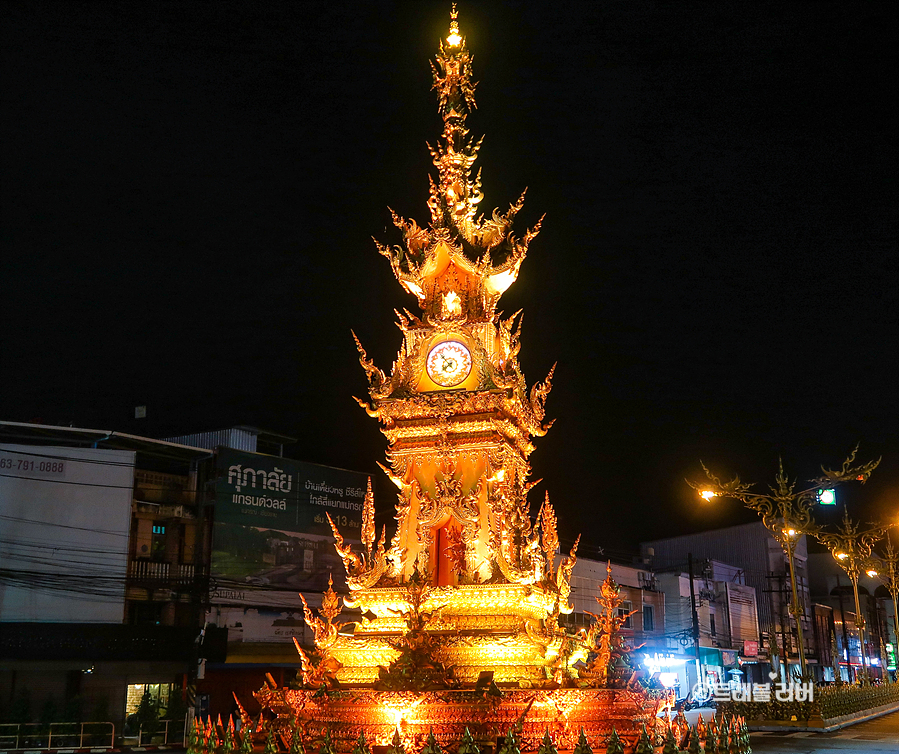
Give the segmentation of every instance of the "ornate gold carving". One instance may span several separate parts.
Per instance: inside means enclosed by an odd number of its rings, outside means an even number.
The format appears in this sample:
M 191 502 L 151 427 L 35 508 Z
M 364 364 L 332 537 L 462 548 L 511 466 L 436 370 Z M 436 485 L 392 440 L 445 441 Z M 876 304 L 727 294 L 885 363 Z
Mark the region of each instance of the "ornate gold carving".
M 534 416 L 538 422 L 542 422 L 545 415 L 545 402 L 548 395 L 551 390 L 552 384 L 551 380 L 557 364 L 553 364 L 543 383 L 535 383 L 531 390 L 530 397 L 530 405 Z M 535 433 L 541 436 L 551 427 L 554 420 L 540 426 L 540 431 Z
M 441 650 L 441 642 L 425 628 L 442 606 L 434 606 L 429 598 L 432 589 L 423 575 L 415 572 L 408 582 L 405 597 L 406 607 L 401 614 L 405 623 L 404 632 L 392 643 L 399 653 L 387 668 L 379 668 L 379 687 L 386 689 L 417 691 L 433 688 L 450 688 L 458 685 L 452 671 L 437 657 Z
M 564 557 L 560 563 L 556 573 L 556 584 L 559 596 L 560 612 L 564 614 L 569 614 L 573 611 L 573 607 L 568 604 L 571 589 L 570 585 L 571 575 L 574 567 L 577 561 L 576 553 L 580 539 L 580 533 L 576 538 L 570 551 L 568 556 Z
M 329 575 L 329 587 L 323 594 L 322 605 L 319 611 L 319 617 L 314 616 L 302 594 L 299 595 L 303 606 L 305 621 L 314 633 L 316 647 L 322 650 L 328 649 L 336 640 L 339 630 L 346 624 L 342 623 L 334 624 L 333 620 L 341 611 L 337 595 L 333 589 L 333 581 Z
M 361 530 L 360 534 L 362 542 L 366 550 L 370 562 L 371 554 L 376 532 L 374 517 L 375 519 L 374 500 L 371 480 L 370 476 L 367 480 L 367 487 L 364 499 L 363 506 Z
M 387 379 L 383 371 L 374 365 L 371 359 L 369 359 L 365 350 L 355 333 L 351 331 L 359 353 L 359 360 L 368 377 L 369 383 L 369 391 L 373 398 L 384 397 L 386 396 Z
M 607 577 L 601 586 L 601 596 L 596 598 L 601 607 L 600 615 L 589 613 L 595 620 L 583 635 L 583 641 L 586 648 L 594 657 L 588 664 L 586 670 L 580 673 L 581 677 L 590 680 L 593 685 L 600 687 L 624 687 L 629 681 L 632 671 L 629 658 L 630 649 L 625 645 L 619 631 L 626 621 L 635 611 L 625 614 L 620 613 L 621 599 L 619 585 L 612 579 L 610 562 L 607 566 Z
M 438 180 L 431 179 L 428 204 L 431 215 L 430 227 L 425 228 L 392 212 L 393 223 L 402 233 L 403 245 L 387 246 L 376 242 L 379 250 L 390 262 L 395 275 L 403 287 L 415 296 L 426 315 L 434 320 L 463 319 L 468 321 L 489 319 L 500 296 L 516 278 L 530 242 L 539 231 L 540 223 L 519 238 L 512 233 L 512 221 L 523 205 L 524 193 L 504 214 L 495 209 L 489 219 L 477 215 L 477 207 L 482 199 L 480 174 L 471 174 L 481 142 L 469 139 L 465 121 L 474 105 L 474 84 L 471 79 L 471 57 L 462 38 L 457 46 L 442 45 L 432 69 L 438 97 L 438 109 L 444 121 L 443 137 L 436 147 L 429 147 L 438 173 Z
M 317 686 L 333 679 L 342 664 L 328 653 L 337 640 L 339 631 L 347 623 L 333 623 L 333 620 L 341 611 L 337 594 L 333 591 L 333 581 L 329 576 L 329 585 L 322 597 L 322 605 L 318 612 L 318 617 L 314 616 L 303 595 L 299 594 L 303 607 L 305 623 L 313 630 L 316 652 L 307 654 L 298 642 L 294 639 L 301 663 L 300 678 L 305 685 Z
M 553 570 L 556 551 L 559 545 L 557 529 L 557 519 L 549 497 L 549 492 L 547 491 L 538 516 L 538 520 L 542 533 L 542 545 L 545 558 L 546 569 L 550 572 Z
M 316 618 L 304 602 L 304 614 L 315 635 L 316 653 L 299 648 L 303 690 L 263 689 L 256 697 L 284 722 L 302 717 L 328 727 L 343 752 L 364 728 L 368 743 L 421 742 L 430 727 L 444 745 L 468 724 L 484 742 L 520 730 L 523 750 L 534 750 L 546 730 L 552 728 L 558 748 L 573 749 L 580 729 L 604 746 L 614 724 L 629 748 L 633 748 L 639 723 L 652 721 L 666 694 L 626 688 L 620 673 L 626 650 L 619 638 L 618 589 L 610 575 L 603 587 L 603 613 L 587 633 L 571 634 L 559 625 L 559 614 L 569 612 L 570 583 L 578 543 L 554 566 L 559 542 L 557 517 L 547 495 L 533 524 L 529 508 L 531 439 L 548 431 L 544 408 L 556 367 L 529 391 L 518 361 L 522 327 L 520 312 L 505 319 L 495 308 L 502 294 L 515 280 L 537 227 L 516 238 L 512 222 L 522 207 L 523 195 L 504 213 L 477 216 L 482 197 L 480 175 L 471 175 L 480 143 L 469 139 L 465 120 L 475 104 L 470 57 L 454 15 L 450 33 L 432 69 L 444 128 L 441 140 L 431 151 L 438 173 L 429 190 L 430 225 L 425 227 L 390 212 L 403 237 L 400 245 L 378 245 L 403 289 L 416 296 L 423 315 L 395 311 L 403 342 L 388 378 L 372 361 L 353 334 L 369 387 L 369 400 L 357 400 L 369 415 L 378 419 L 390 446 L 382 469 L 397 487 L 396 531 L 386 552 L 384 528 L 377 543 L 370 480 L 362 512 L 361 552 L 355 553 L 331 520 L 337 551 L 345 566 L 350 593 L 343 604 L 361 611 L 353 633 L 340 633 L 335 595 L 330 589 Z M 427 378 L 427 356 L 441 341 L 464 343 L 472 363 L 442 381 Z M 599 655 L 579 679 L 573 663 L 592 650 Z M 475 685 L 483 669 L 493 671 L 493 689 Z M 583 688 L 604 683 L 618 688 Z
M 383 527 L 375 552 L 372 551 L 375 533 L 374 516 L 374 503 L 370 477 L 363 505 L 363 516 L 361 536 L 365 552 L 360 555 L 355 554 L 350 544 L 346 544 L 330 514 L 325 512 L 335 538 L 335 549 L 343 562 L 347 575 L 347 584 L 351 590 L 370 587 L 379 581 L 384 574 L 387 567 L 387 558 L 384 546 L 387 527 Z

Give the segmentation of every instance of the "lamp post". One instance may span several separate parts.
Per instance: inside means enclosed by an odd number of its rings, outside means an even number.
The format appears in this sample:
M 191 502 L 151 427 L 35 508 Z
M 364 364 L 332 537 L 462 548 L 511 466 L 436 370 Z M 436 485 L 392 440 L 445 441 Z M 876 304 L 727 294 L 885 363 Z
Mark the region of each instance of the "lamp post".
M 887 535 L 887 543 L 882 556 L 877 557 L 876 562 L 877 577 L 890 593 L 892 599 L 894 611 L 893 619 L 894 629 L 894 634 L 899 641 L 899 551 L 894 550 Z M 889 671 L 885 670 L 887 678 L 889 678 Z
M 799 600 L 795 563 L 795 552 L 797 544 L 804 534 L 815 534 L 818 530 L 811 513 L 812 507 L 817 503 L 819 490 L 830 490 L 840 483 L 855 480 L 863 483 L 879 464 L 879 460 L 854 466 L 857 446 L 847 458 L 839 470 L 822 469 L 822 476 L 812 480 L 810 487 L 796 492 L 796 480 L 791 481 L 784 472 L 782 462 L 775 478 L 776 486 L 770 487 L 770 494 L 762 494 L 749 491 L 752 485 L 742 483 L 738 477 L 724 483 L 702 464 L 707 479 L 702 482 L 687 481 L 706 501 L 719 497 L 735 499 L 760 515 L 763 523 L 787 557 L 792 591 L 792 603 L 789 610 L 796 623 L 798 651 L 802 678 L 807 680 L 808 674 L 801 618 L 805 612 Z
M 817 531 L 814 536 L 827 547 L 840 567 L 844 570 L 851 580 L 855 602 L 856 624 L 859 635 L 862 666 L 862 683 L 868 681 L 865 638 L 865 618 L 861 610 L 858 587 L 858 579 L 862 572 L 867 572 L 872 576 L 879 575 L 871 560 L 871 556 L 874 544 L 886 534 L 891 525 L 871 525 L 868 529 L 860 530 L 860 524 L 852 521 L 846 510 L 841 526 L 834 532 Z

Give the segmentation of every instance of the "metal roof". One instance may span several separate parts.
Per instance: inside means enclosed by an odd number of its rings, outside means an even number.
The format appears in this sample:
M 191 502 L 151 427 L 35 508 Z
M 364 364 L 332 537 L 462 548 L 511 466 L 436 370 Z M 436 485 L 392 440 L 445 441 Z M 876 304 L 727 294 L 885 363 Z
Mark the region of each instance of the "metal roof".
M 0 421 L 0 442 L 36 442 L 50 444 L 74 444 L 117 449 L 130 450 L 149 455 L 176 460 L 187 461 L 199 460 L 211 456 L 210 450 L 177 443 L 108 430 L 67 427 L 40 424 Z

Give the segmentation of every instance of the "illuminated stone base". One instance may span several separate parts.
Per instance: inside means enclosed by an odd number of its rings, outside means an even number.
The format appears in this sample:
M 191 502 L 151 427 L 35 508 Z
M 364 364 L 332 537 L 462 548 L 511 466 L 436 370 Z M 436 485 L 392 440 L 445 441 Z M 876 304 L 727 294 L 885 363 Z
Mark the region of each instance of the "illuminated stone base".
M 327 728 L 338 751 L 349 751 L 361 732 L 372 746 L 387 745 L 398 728 L 407 752 L 420 751 L 431 729 L 441 746 L 454 749 L 467 727 L 483 750 L 521 723 L 521 750 L 536 751 L 545 732 L 549 732 L 559 750 L 573 750 L 582 727 L 593 750 L 603 750 L 614 727 L 627 751 L 632 751 L 644 723 L 652 733 L 656 722 L 656 713 L 669 700 L 667 691 L 632 691 L 620 689 L 520 689 L 504 691 L 501 698 L 495 700 L 473 690 L 452 690 L 420 692 L 394 692 L 367 690 L 341 690 L 315 699 L 313 690 L 263 689 L 256 695 L 261 704 L 278 714 L 278 723 L 287 734 L 295 719 L 305 730 L 310 743 Z
M 547 670 L 557 658 L 562 644 L 561 635 L 543 628 L 547 614 L 552 612 L 557 597 L 538 586 L 502 583 L 428 588 L 424 593 L 420 610 L 428 614 L 427 631 L 440 639 L 432 658 L 453 670 L 454 677 L 462 683 L 475 684 L 482 670 L 490 669 L 497 684 L 541 685 L 549 676 Z M 353 636 L 338 635 L 328 649 L 328 654 L 341 664 L 335 675 L 342 685 L 374 687 L 378 682 L 380 668 L 387 667 L 399 657 L 402 636 L 409 630 L 404 614 L 409 610 L 407 587 L 381 587 L 355 591 L 344 603 L 374 617 L 357 623 Z

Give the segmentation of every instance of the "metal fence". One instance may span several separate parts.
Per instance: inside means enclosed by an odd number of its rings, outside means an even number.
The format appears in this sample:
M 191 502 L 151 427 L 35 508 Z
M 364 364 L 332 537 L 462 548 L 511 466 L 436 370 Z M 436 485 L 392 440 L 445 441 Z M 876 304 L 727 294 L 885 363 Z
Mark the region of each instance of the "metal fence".
M 5 750 L 27 749 L 34 750 L 67 748 L 113 748 L 116 744 L 116 732 L 113 722 L 89 722 L 83 723 L 57 722 L 47 723 L 0 724 L 0 749 Z M 186 733 L 189 720 L 185 718 L 176 720 L 160 720 L 150 731 L 140 727 L 135 735 L 124 734 L 124 742 L 139 746 L 152 745 L 183 745 L 187 739 Z
M 48 723 L 0 724 L 0 749 L 31 749 L 76 748 L 90 747 L 95 748 L 112 748 L 115 743 L 115 725 L 111 722 L 91 722 L 81 723 L 60 722 Z
M 159 720 L 152 730 L 145 730 L 143 726 L 139 728 L 136 738 L 136 745 L 141 746 L 150 745 L 183 744 L 187 740 L 188 718 L 174 720 Z

